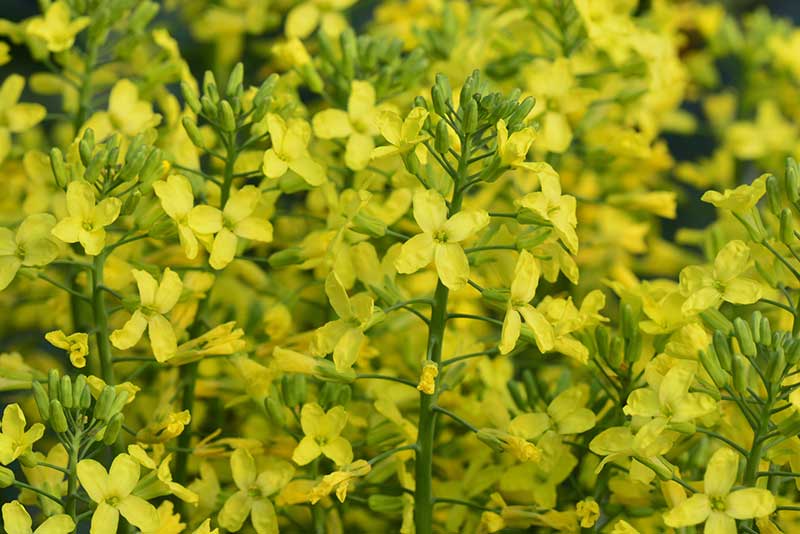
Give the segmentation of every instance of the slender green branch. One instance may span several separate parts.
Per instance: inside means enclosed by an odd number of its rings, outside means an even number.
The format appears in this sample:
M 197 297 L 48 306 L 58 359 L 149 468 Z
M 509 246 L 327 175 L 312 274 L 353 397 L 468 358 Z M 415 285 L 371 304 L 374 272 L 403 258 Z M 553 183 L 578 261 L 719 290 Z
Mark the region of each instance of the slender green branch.
M 45 491 L 23 482 L 16 480 L 12 484 L 20 488 L 26 489 L 32 492 L 36 493 L 57 503 L 63 507 L 63 503 L 61 499 Z
M 356 379 L 371 379 L 391 381 L 404 384 L 414 388 L 416 388 L 417 384 L 410 380 L 402 378 L 385 375 L 369 373 L 361 373 L 356 375 Z
M 436 497 L 433 504 L 450 504 L 461 505 L 483 511 L 494 512 L 498 512 L 500 509 L 485 507 L 469 501 L 454 498 L 440 497 Z
M 411 444 L 392 449 L 379 454 L 368 461 L 368 464 L 372 466 L 381 461 L 397 453 L 407 450 L 417 450 L 417 444 Z
M 473 425 L 468 422 L 464 419 L 452 412 L 435 404 L 432 408 L 435 411 L 446 415 L 472 432 L 477 434 L 478 429 Z
M 496 347 L 488 350 L 475 352 L 461 355 L 442 361 L 441 367 L 443 367 L 468 359 L 476 357 L 485 356 L 490 356 L 499 353 L 499 351 Z

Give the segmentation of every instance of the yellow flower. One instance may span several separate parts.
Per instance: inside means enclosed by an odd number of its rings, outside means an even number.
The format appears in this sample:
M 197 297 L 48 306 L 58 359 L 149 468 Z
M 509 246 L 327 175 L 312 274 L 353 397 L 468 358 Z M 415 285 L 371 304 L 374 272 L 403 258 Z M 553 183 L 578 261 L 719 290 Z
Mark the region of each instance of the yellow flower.
M 592 498 L 590 497 L 580 501 L 576 505 L 576 512 L 580 521 L 580 526 L 583 528 L 590 528 L 594 526 L 600 515 L 600 508 L 598 503 Z
M 503 165 L 513 167 L 526 167 L 525 160 L 531 145 L 536 137 L 536 132 L 531 128 L 524 128 L 514 133 L 509 136 L 505 121 L 502 119 L 497 122 L 497 152 Z
M 730 492 L 736 480 L 738 469 L 738 455 L 730 448 L 721 448 L 714 453 L 708 463 L 704 479 L 704 493 L 696 493 L 664 514 L 663 518 L 666 525 L 674 528 L 687 527 L 706 522 L 705 534 L 732 534 L 736 532 L 736 520 L 751 519 L 769 515 L 775 510 L 776 504 L 771 491 L 759 488 L 746 488 Z
M 375 106 L 375 90 L 369 82 L 354 80 L 351 85 L 347 111 L 332 108 L 321 111 L 315 115 L 312 122 L 314 131 L 319 138 L 326 139 L 347 138 L 345 153 L 345 164 L 352 170 L 362 170 L 368 165 L 374 145 L 373 137 L 377 132 L 374 117 L 376 113 Z
M 193 534 L 219 534 L 219 529 L 217 528 L 211 529 L 210 519 L 207 519 L 197 527 L 193 532 Z
M 91 519 L 91 534 L 116 534 L 120 514 L 130 523 L 143 531 L 153 530 L 159 525 L 159 516 L 154 506 L 140 497 L 131 494 L 139 481 L 140 465 L 128 454 L 119 454 L 114 460 L 108 472 L 100 463 L 90 459 L 81 460 L 77 466 L 78 479 L 91 500 L 98 504 Z
M 305 435 L 295 449 L 291 459 L 299 465 L 306 465 L 322 454 L 334 461 L 336 465 L 342 465 L 350 463 L 353 457 L 352 447 L 349 441 L 340 435 L 347 423 L 347 413 L 342 406 L 334 406 L 326 413 L 317 403 L 308 403 L 303 406 L 301 413 L 301 425 Z
M 667 424 L 676 423 L 693 423 L 695 419 L 714 412 L 717 408 L 717 404 L 711 396 L 703 393 L 689 392 L 695 377 L 695 365 L 690 366 L 676 366 L 669 370 L 659 384 L 634 390 L 629 396 L 626 405 L 623 409 L 624 413 L 631 416 L 638 416 L 650 418 L 662 418 Z
M 338 12 L 346 9 L 356 2 L 354 0 L 306 0 L 293 7 L 286 16 L 285 32 L 288 37 L 304 39 L 309 36 L 320 25 L 323 32 L 329 35 L 337 35 L 347 27 L 347 20 Z
M 165 362 L 177 352 L 177 337 L 171 324 L 165 316 L 175 305 L 180 297 L 182 289 L 182 283 L 177 273 L 168 268 L 164 271 L 160 284 L 156 281 L 154 277 L 145 271 L 134 269 L 132 273 L 137 282 L 140 300 L 140 305 L 123 327 L 112 332 L 110 338 L 112 344 L 119 349 L 127 349 L 133 347 L 141 338 L 147 328 L 153 354 L 158 362 Z
M 706 191 L 700 199 L 719 208 L 727 209 L 739 214 L 746 214 L 756 205 L 766 192 L 766 178 L 770 175 L 764 174 L 749 184 L 744 184 L 739 186 L 732 190 L 725 190 L 723 194 L 716 191 Z
M 254 459 L 250 452 L 245 449 L 236 449 L 231 456 L 230 462 L 233 479 L 238 491 L 227 499 L 218 515 L 219 526 L 231 532 L 238 532 L 249 515 L 254 529 L 259 534 L 274 534 L 278 532 L 278 525 L 276 513 L 270 497 L 279 491 L 290 481 L 294 473 L 292 466 L 281 460 L 272 460 L 263 471 L 259 473 Z
M 136 85 L 128 79 L 121 79 L 113 86 L 109 95 L 108 112 L 100 111 L 91 116 L 83 128 L 94 128 L 96 135 L 110 135 L 115 130 L 132 137 L 149 128 L 153 128 L 159 125 L 162 118 L 160 114 L 154 113 L 150 101 L 139 98 L 139 91 Z
M 397 112 L 390 110 L 383 110 L 378 115 L 377 122 L 380 133 L 391 145 L 378 147 L 372 151 L 371 158 L 376 159 L 396 154 L 403 154 L 416 149 L 416 156 L 424 163 L 426 156 L 424 146 L 420 144 L 429 138 L 429 134 L 420 133 L 428 116 L 428 111 L 420 107 L 414 107 L 404 120 Z
M 222 211 L 206 206 L 197 212 L 195 207 L 189 217 L 189 224 L 197 232 L 203 234 L 216 234 L 212 243 L 208 265 L 217 270 L 225 268 L 235 257 L 240 238 L 263 242 L 270 242 L 273 237 L 273 229 L 271 223 L 267 220 L 254 215 L 261 198 L 261 191 L 254 186 L 249 185 L 239 189 L 232 189 L 229 197 Z
M 395 260 L 395 266 L 399 273 L 407 274 L 414 273 L 434 261 L 440 279 L 445 286 L 454 290 L 464 287 L 469 279 L 469 261 L 460 243 L 472 236 L 489 224 L 489 214 L 482 210 L 467 210 L 459 212 L 447 219 L 448 209 L 444 198 L 435 190 L 424 190 L 416 193 L 413 202 L 413 215 L 422 232 L 403 243 L 400 253 Z
M 171 494 L 190 504 L 196 504 L 199 499 L 199 495 L 173 480 L 169 465 L 173 454 L 169 454 L 158 463 L 148 455 L 144 448 L 138 444 L 130 444 L 128 448 L 128 454 L 132 457 L 142 466 L 155 471 L 157 478 L 145 477 L 145 481 L 137 487 L 137 493 L 148 500 L 157 497 Z
M 686 267 L 680 272 L 680 285 L 681 293 L 686 299 L 681 308 L 684 314 L 691 315 L 712 307 L 717 308 L 722 301 L 738 304 L 751 304 L 761 299 L 763 290 L 760 282 L 741 276 L 750 267 L 750 249 L 743 241 L 735 240 L 729 242 L 719 251 L 712 266 L 700 266 L 694 265 Z
M 366 460 L 358 460 L 345 466 L 340 470 L 324 476 L 320 482 L 310 492 L 309 499 L 312 504 L 316 504 L 321 498 L 326 496 L 335 491 L 340 502 L 344 502 L 346 498 L 347 493 L 357 478 L 366 476 L 371 470 L 371 466 Z
M 611 534 L 640 534 L 640 532 L 626 521 L 624 520 L 620 520 L 615 523 Z
M 45 41 L 48 50 L 55 53 L 66 51 L 73 46 L 76 35 L 89 25 L 90 17 L 79 17 L 71 21 L 71 16 L 69 4 L 62 0 L 58 0 L 49 6 L 43 17 L 39 16 L 32 18 L 26 26 L 26 32 L 30 35 Z
M 35 423 L 25 432 L 26 419 L 23 412 L 18 404 L 14 403 L 9 405 L 4 409 L 2 421 L 2 427 L 0 427 L 0 464 L 7 465 L 19 457 L 30 451 L 32 444 L 39 440 L 44 434 L 44 426 L 40 423 Z
M 161 414 L 153 418 L 151 422 L 137 433 L 137 439 L 142 442 L 153 443 L 162 443 L 170 440 L 178 436 L 184 431 L 185 427 L 191 420 L 191 414 L 187 409 L 180 412 L 170 412 L 166 414 Z
M 439 373 L 439 367 L 434 361 L 426 361 L 423 365 L 422 370 L 417 388 L 420 391 L 428 395 L 432 395 L 435 393 L 436 379 Z
M 268 114 L 267 121 L 272 147 L 264 153 L 262 171 L 267 177 L 275 179 L 280 178 L 289 170 L 293 171 L 310 185 L 315 186 L 321 185 L 326 179 L 324 168 L 312 159 L 307 147 L 311 137 L 311 129 L 307 122 L 299 119 L 290 119 L 287 123 L 280 115 Z
M 7 534 L 68 534 L 73 532 L 75 528 L 75 524 L 71 517 L 65 514 L 57 514 L 48 518 L 34 530 L 32 530 L 32 519 L 26 510 L 17 500 L 4 504 L 2 508 L 3 526 Z
M 546 163 L 529 163 L 526 168 L 535 172 L 540 180 L 540 191 L 527 194 L 523 197 L 515 200 L 515 205 L 524 213 L 529 214 L 536 219 L 551 224 L 555 233 L 573 255 L 578 253 L 578 239 L 575 228 L 577 224 L 576 212 L 576 198 L 570 195 L 562 195 L 559 176 L 553 168 Z
M 528 326 L 533 330 L 539 350 L 544 353 L 553 349 L 554 345 L 554 330 L 543 314 L 530 304 L 536 292 L 540 275 L 540 271 L 537 261 L 530 252 L 523 250 L 518 257 L 510 290 L 510 295 L 501 333 L 501 341 L 498 348 L 501 354 L 507 354 L 514 348 L 520 335 L 523 317 Z
M 0 164 L 4 161 L 11 149 L 11 134 L 25 132 L 43 120 L 47 112 L 46 108 L 39 104 L 18 102 L 25 85 L 25 78 L 16 74 L 10 74 L 0 86 Z
M 122 203 L 120 199 L 113 197 L 107 198 L 97 203 L 93 186 L 84 180 L 75 180 L 68 185 L 66 196 L 66 204 L 68 216 L 60 220 L 52 230 L 52 234 L 59 239 L 67 243 L 80 242 L 86 254 L 91 256 L 95 256 L 101 253 L 105 246 L 106 234 L 105 227 L 111 224 L 118 218 Z
M 56 223 L 55 218 L 48 214 L 35 214 L 27 217 L 14 232 L 6 228 L 0 228 L 0 290 L 5 289 L 14 279 L 20 267 L 38 267 L 46 265 L 55 260 L 58 255 L 58 245 L 51 239 L 51 231 Z
M 154 182 L 153 187 L 155 194 L 159 197 L 162 207 L 169 217 L 176 222 L 180 242 L 188 259 L 194 259 L 198 252 L 198 240 L 195 233 L 202 234 L 211 232 L 204 232 L 209 219 L 216 219 L 216 208 L 205 205 L 194 206 L 194 197 L 189 180 L 185 176 L 173 174 L 169 176 L 163 181 Z
M 366 339 L 364 332 L 383 316 L 374 307 L 372 297 L 366 293 L 360 293 L 349 298 L 347 292 L 334 271 L 327 276 L 325 283 L 325 291 L 331 305 L 339 317 L 338 320 L 328 322 L 316 331 L 313 340 L 311 350 L 312 354 L 322 356 L 333 352 L 333 359 L 337 370 L 344 372 L 353 366 Z
M 653 466 L 665 471 L 669 469 L 660 456 L 666 454 L 672 446 L 675 437 L 665 430 L 666 423 L 662 420 L 655 419 L 638 429 L 634 435 L 630 427 L 611 427 L 599 433 L 589 444 L 590 450 L 603 458 L 595 472 L 599 472 L 609 462 L 620 462 L 633 456 L 630 469 L 632 478 L 648 483 L 655 474 L 648 468 L 643 466 L 637 459 L 643 459 Z
M 0 42 L 0 65 L 4 65 L 11 61 L 10 50 L 10 46 L 4 42 Z
M 54 346 L 68 351 L 70 360 L 73 366 L 77 368 L 83 368 L 86 364 L 86 356 L 89 350 L 87 333 L 74 333 L 67 336 L 62 330 L 56 330 L 45 334 L 45 339 Z

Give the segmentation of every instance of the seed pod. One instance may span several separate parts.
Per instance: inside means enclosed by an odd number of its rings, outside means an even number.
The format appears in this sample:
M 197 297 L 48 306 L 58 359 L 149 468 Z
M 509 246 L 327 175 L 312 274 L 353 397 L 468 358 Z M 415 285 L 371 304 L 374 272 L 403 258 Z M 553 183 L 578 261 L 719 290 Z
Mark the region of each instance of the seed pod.
M 706 351 L 700 349 L 699 354 L 699 358 L 703 366 L 710 376 L 715 385 L 719 388 L 723 388 L 729 384 L 729 376 L 720 366 L 716 359 Z
M 117 413 L 112 416 L 104 430 L 103 437 L 103 443 L 107 445 L 112 445 L 117 441 L 123 422 L 124 418 L 121 413 Z
M 202 135 L 197 126 L 195 122 L 189 117 L 183 117 L 182 124 L 190 139 L 194 145 L 198 148 L 204 148 L 204 141 Z
M 782 242 L 788 245 L 794 242 L 794 235 L 793 220 L 791 210 L 788 208 L 784 208 L 780 213 L 779 237 Z
M 72 381 L 69 375 L 62 375 L 60 382 L 60 400 L 64 408 L 69 409 L 73 408 L 73 386 Z
M 51 369 L 48 374 L 48 393 L 51 399 L 58 399 L 59 393 L 60 383 L 60 375 L 57 369 Z
M 111 385 L 106 385 L 96 402 L 94 410 L 94 417 L 99 420 L 103 421 L 108 420 L 111 415 L 111 408 L 116 396 L 115 390 Z
M 742 352 L 745 356 L 754 357 L 757 353 L 757 348 L 753 340 L 752 335 L 749 325 L 744 320 L 737 316 L 734 320 L 735 335 Z
M 747 391 L 747 387 L 749 383 L 749 379 L 750 365 L 748 360 L 743 356 L 739 354 L 735 354 L 733 358 L 732 372 L 733 378 L 733 386 L 735 390 L 742 393 Z
M 728 338 L 720 331 L 718 330 L 714 332 L 713 339 L 713 348 L 721 367 L 727 371 L 731 371 L 732 359 L 732 353 Z
M 59 401 L 55 399 L 51 399 L 50 404 L 50 424 L 54 431 L 58 433 L 63 433 L 67 431 L 68 425 L 66 417 L 64 412 L 63 407 Z
M 228 132 L 232 132 L 236 130 L 236 121 L 233 110 L 230 104 L 227 100 L 222 100 L 219 105 L 220 113 L 220 122 L 223 129 Z
M 518 409 L 525 411 L 527 408 L 527 403 L 523 395 L 518 382 L 514 380 L 509 380 L 507 383 L 507 388 L 512 398 Z
M 434 146 L 437 152 L 443 155 L 449 151 L 450 145 L 449 128 L 444 120 L 440 120 L 436 128 L 435 133 Z
M 393 515 L 400 514 L 405 506 L 402 496 L 393 496 L 387 495 L 375 494 L 369 496 L 367 500 L 370 510 L 375 512 Z
M 774 215 L 778 216 L 781 211 L 780 192 L 777 178 L 771 174 L 766 178 L 766 189 L 769 209 Z
M 470 99 L 467 103 L 464 109 L 462 121 L 462 126 L 464 133 L 469 134 L 473 133 L 477 129 L 478 119 L 478 110 L 477 101 L 474 99 Z
M 50 415 L 49 408 L 49 399 L 47 393 L 41 383 L 35 380 L 32 383 L 32 390 L 35 402 L 41 418 L 43 421 L 47 421 Z

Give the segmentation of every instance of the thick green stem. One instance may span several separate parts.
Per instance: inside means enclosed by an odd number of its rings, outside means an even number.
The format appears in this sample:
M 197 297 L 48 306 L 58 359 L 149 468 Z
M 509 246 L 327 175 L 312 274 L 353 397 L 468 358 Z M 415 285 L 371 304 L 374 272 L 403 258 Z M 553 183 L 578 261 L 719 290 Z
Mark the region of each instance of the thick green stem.
M 102 289 L 104 272 L 105 256 L 105 252 L 94 257 L 93 272 L 92 303 L 96 332 L 96 338 L 100 362 L 101 374 L 103 379 L 107 384 L 111 385 L 115 384 L 112 356 L 108 327 L 108 317 L 107 313 L 104 293 Z
M 78 430 L 73 437 L 69 453 L 69 462 L 67 467 L 68 473 L 68 482 L 66 508 L 66 512 L 73 520 L 77 525 L 77 497 L 76 493 L 78 488 L 77 470 L 77 466 L 81 440 L 81 434 Z

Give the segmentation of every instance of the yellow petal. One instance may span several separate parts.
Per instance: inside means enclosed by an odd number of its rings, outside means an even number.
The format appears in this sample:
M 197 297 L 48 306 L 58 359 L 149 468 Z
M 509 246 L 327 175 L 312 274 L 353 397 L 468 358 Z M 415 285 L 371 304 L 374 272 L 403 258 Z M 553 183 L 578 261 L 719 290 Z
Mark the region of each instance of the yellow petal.
M 414 196 L 413 201 L 413 213 L 416 221 L 424 233 L 435 233 L 442 229 L 446 222 L 448 210 L 444 198 L 436 191 L 432 189 L 418 191 Z
M 353 459 L 353 454 L 352 447 L 349 441 L 340 436 L 325 443 L 321 448 L 321 452 L 338 466 L 339 466 L 351 463 Z
M 271 242 L 273 238 L 273 226 L 268 220 L 256 217 L 249 217 L 238 222 L 234 228 L 234 232 L 237 236 L 254 241 L 265 242 Z
M 173 219 L 179 219 L 185 217 L 192 208 L 194 202 L 194 198 L 191 185 L 188 179 L 182 175 L 172 174 L 166 180 L 155 182 L 153 186 L 154 191 L 160 200 L 162 207 L 169 217 Z
M 747 488 L 735 491 L 729 494 L 726 500 L 726 514 L 735 519 L 747 519 L 767 516 L 774 512 L 776 507 L 775 499 L 772 493 L 766 489 L 756 488 Z
M 327 277 L 325 283 L 325 292 L 332 307 L 339 317 L 343 319 L 349 319 L 354 315 L 351 307 L 350 300 L 344 287 L 333 270 Z
M 299 443 L 295 449 L 292 456 L 292 460 L 299 465 L 306 465 L 318 457 L 322 451 L 315 439 L 309 436 L 305 436 Z
M 3 524 L 5 531 L 9 534 L 29 534 L 31 531 L 32 521 L 30 516 L 23 506 L 17 501 L 13 501 L 3 505 L 2 510 Z
M 114 330 L 110 336 L 110 340 L 113 346 L 119 349 L 127 349 L 133 347 L 141 338 L 148 324 L 147 318 L 140 310 L 136 310 L 128 321 L 124 325 L 121 329 Z
M 438 275 L 444 285 L 452 290 L 458 290 L 465 286 L 469 278 L 470 271 L 468 259 L 464 251 L 460 245 L 453 243 L 436 244 L 434 259 Z
M 231 223 L 234 224 L 252 215 L 256 208 L 261 198 L 261 193 L 255 186 L 249 185 L 238 190 L 233 191 L 224 207 L 223 212 L 224 218 Z
M 72 518 L 65 514 L 57 514 L 45 520 L 34 532 L 34 534 L 69 534 L 74 532 L 75 524 Z
M 235 493 L 227 499 L 220 512 L 217 519 L 219 526 L 231 532 L 238 532 L 241 528 L 250 513 L 252 500 L 248 493 L 244 491 L 240 491 Z
M 278 155 L 274 149 L 268 149 L 264 154 L 262 166 L 262 171 L 267 177 L 275 179 L 284 175 L 288 169 L 288 163 Z
M 255 461 L 251 453 L 246 449 L 239 448 L 232 453 L 230 461 L 233 478 L 236 485 L 240 490 L 247 491 L 256 479 L 256 466 Z
M 448 242 L 460 242 L 474 236 L 489 223 L 490 219 L 488 213 L 483 210 L 466 210 L 458 213 L 446 221 L 442 228 L 447 238 Z
M 714 261 L 714 277 L 725 285 L 743 273 L 748 268 L 750 261 L 750 249 L 743 241 L 735 240 L 727 243 L 718 253 Z
M 238 242 L 236 235 L 227 228 L 223 228 L 216 236 L 213 243 L 211 253 L 209 260 L 209 265 L 213 268 L 218 270 L 226 267 L 234 258 L 236 254 Z
M 177 353 L 177 340 L 175 332 L 170 322 L 163 315 L 157 314 L 152 314 L 148 321 L 148 333 L 153 354 L 157 361 L 162 362 L 166 361 Z
M 498 347 L 501 354 L 507 354 L 513 350 L 519 337 L 521 329 L 521 316 L 515 309 L 509 308 L 504 318 L 501 333 L 501 340 Z
M 277 518 L 272 502 L 266 498 L 260 498 L 253 501 L 251 509 L 251 519 L 253 527 L 257 534 L 278 534 L 279 530 Z
M 117 534 L 119 519 L 119 511 L 114 507 L 104 501 L 99 503 L 92 516 L 90 534 Z
M 704 478 L 704 489 L 707 494 L 711 496 L 723 496 L 727 495 L 736 480 L 738 469 L 738 458 L 737 453 L 727 447 L 723 447 L 714 452 L 708 462 Z
M 223 227 L 223 215 L 220 210 L 212 206 L 202 204 L 192 207 L 188 214 L 188 224 L 191 229 L 201 235 L 208 234 L 215 234 Z
M 158 313 L 165 314 L 172 309 L 180 298 L 183 287 L 182 282 L 178 274 L 167 267 L 163 274 L 154 298 L 154 305 Z
M 313 118 L 312 123 L 314 131 L 318 138 L 326 139 L 330 139 L 348 137 L 352 132 L 350 121 L 348 115 L 345 111 L 337 109 L 327 109 L 316 114 Z
M 515 267 L 514 278 L 511 284 L 510 293 L 512 303 L 529 303 L 533 298 L 537 289 L 540 275 L 540 270 L 537 261 L 529 251 L 523 250 L 519 256 Z
M 706 520 L 711 512 L 711 507 L 708 495 L 696 493 L 664 514 L 663 517 L 665 525 L 676 528 L 691 526 L 701 523 Z
M 151 532 L 157 529 L 160 522 L 158 513 L 155 507 L 140 497 L 133 495 L 128 495 L 119 501 L 117 507 L 122 516 L 131 524 L 137 527 L 144 532 Z
M 103 502 L 106 497 L 109 493 L 109 484 L 108 475 L 105 469 L 99 462 L 90 459 L 86 459 L 80 461 L 77 465 L 77 475 L 81 485 L 92 501 L 98 503 Z
M 398 273 L 405 274 L 411 274 L 430 264 L 434 260 L 435 244 L 432 235 L 427 233 L 422 233 L 413 237 L 404 243 L 401 247 L 399 255 L 395 259 L 394 264 Z
M 140 471 L 140 464 L 129 455 L 124 453 L 116 456 L 109 470 L 108 477 L 108 491 L 118 497 L 124 497 L 130 494 L 138 482 Z
M 361 170 L 367 167 L 371 158 L 374 147 L 374 142 L 371 135 L 357 133 L 353 133 L 349 138 L 346 145 L 345 156 L 345 162 L 348 168 L 355 170 Z

